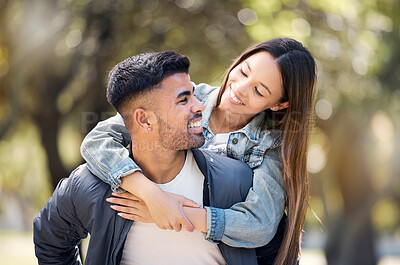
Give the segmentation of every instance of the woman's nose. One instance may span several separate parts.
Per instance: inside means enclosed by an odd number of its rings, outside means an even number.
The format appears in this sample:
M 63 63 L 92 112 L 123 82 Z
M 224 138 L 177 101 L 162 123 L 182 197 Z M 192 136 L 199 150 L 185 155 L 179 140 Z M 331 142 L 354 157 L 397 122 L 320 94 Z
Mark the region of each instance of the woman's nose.
M 250 85 L 249 81 L 247 79 L 243 79 L 245 80 L 242 80 L 236 83 L 236 94 L 237 92 L 239 96 L 246 96 L 248 92 L 248 89 Z

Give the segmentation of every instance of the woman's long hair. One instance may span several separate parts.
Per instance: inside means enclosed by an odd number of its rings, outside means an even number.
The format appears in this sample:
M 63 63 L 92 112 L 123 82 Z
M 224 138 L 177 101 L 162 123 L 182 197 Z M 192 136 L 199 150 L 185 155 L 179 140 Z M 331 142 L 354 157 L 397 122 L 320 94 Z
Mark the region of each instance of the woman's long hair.
M 282 173 L 286 191 L 285 198 L 285 210 L 288 218 L 286 224 L 284 236 L 278 255 L 274 263 L 280 265 L 295 264 L 300 254 L 300 247 L 302 234 L 302 230 L 305 219 L 308 206 L 309 190 L 309 185 L 307 167 L 307 152 L 310 132 L 312 125 L 313 109 L 315 93 L 316 71 L 315 62 L 312 56 L 306 48 L 298 41 L 288 38 L 276 38 L 255 45 L 246 50 L 241 56 L 237 58 L 227 72 L 217 99 L 216 106 L 220 105 L 221 97 L 225 90 L 228 80 L 229 74 L 236 66 L 249 57 L 259 52 L 267 52 L 271 54 L 279 66 L 281 74 L 283 86 L 283 95 L 280 102 L 289 101 L 289 108 L 282 110 L 278 113 L 274 113 L 270 110 L 265 110 L 269 119 L 274 119 L 276 128 L 282 132 L 282 142 L 280 151 L 282 162 Z

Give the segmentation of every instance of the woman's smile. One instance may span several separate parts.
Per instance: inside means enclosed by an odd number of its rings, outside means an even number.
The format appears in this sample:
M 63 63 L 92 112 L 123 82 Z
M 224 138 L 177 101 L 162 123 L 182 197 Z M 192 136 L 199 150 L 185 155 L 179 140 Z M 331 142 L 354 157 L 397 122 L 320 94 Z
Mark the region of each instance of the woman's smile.
M 235 105 L 245 105 L 241 99 L 234 93 L 232 88 L 231 87 L 230 85 L 229 88 L 229 96 L 228 98 L 231 103 Z

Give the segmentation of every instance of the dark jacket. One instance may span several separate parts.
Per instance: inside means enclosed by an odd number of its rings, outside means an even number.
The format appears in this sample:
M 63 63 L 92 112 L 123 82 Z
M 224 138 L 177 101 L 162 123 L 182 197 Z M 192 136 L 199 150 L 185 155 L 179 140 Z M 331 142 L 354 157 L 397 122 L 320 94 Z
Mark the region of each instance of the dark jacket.
M 111 190 L 109 186 L 90 173 L 85 164 L 75 169 L 68 178 L 62 179 L 56 188 L 52 196 L 34 221 L 34 234 L 35 252 L 40 264 L 81 264 L 77 246 L 82 239 L 87 237 L 88 233 L 91 235 L 85 264 L 119 264 L 122 256 L 122 252 L 126 237 L 133 222 L 119 217 L 116 211 L 111 209 L 105 199 L 111 196 Z M 252 185 L 252 171 L 247 165 L 237 160 L 194 149 L 193 155 L 201 171 L 205 177 L 203 193 L 203 204 L 221 208 L 228 208 L 237 202 L 245 200 L 248 191 Z M 255 249 L 236 248 L 230 247 L 221 242 L 218 245 L 228 265 L 242 264 L 246 265 L 257 264 L 257 258 Z M 265 258 L 262 264 L 272 264 L 281 243 L 281 237 L 277 236 L 266 246 L 256 251 Z

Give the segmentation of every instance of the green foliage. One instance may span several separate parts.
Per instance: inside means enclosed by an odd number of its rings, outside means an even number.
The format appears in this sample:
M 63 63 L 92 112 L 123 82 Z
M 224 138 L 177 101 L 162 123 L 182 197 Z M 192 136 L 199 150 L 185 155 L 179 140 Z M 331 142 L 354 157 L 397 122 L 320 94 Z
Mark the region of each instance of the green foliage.
M 0 172 L 0 191 L 4 193 L 9 192 L 14 192 L 26 200 L 31 207 L 36 207 L 45 203 L 50 195 L 48 171 L 47 169 L 45 152 L 40 144 L 40 133 L 34 125 L 28 120 L 21 120 L 16 127 L 13 134 L 6 139 L 0 142 L 0 166 L 2 169 Z
M 391 233 L 391 232 L 396 230 L 400 221 L 400 209 L 398 204 L 394 200 L 390 199 L 382 199 L 374 206 L 372 214 L 374 224 L 379 230 L 384 231 Z

